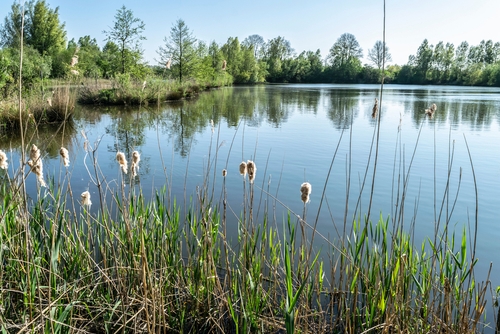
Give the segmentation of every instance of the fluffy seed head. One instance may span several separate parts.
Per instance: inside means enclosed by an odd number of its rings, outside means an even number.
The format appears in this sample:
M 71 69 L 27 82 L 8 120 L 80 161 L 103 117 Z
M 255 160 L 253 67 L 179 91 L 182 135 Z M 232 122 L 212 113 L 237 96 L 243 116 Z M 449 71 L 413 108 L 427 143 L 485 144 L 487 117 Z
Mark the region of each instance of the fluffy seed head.
M 6 170 L 8 168 L 7 157 L 6 153 L 4 151 L 0 150 L 0 168 Z
M 63 147 L 61 147 L 60 151 L 60 155 L 63 160 L 64 166 L 68 167 L 69 165 L 70 160 L 69 159 L 69 153 L 67 149 Z
M 136 164 L 138 164 L 140 161 L 140 153 L 138 151 L 134 151 L 132 154 L 132 162 Z
M 247 170 L 249 178 L 250 183 L 253 183 L 256 175 L 256 169 L 257 171 L 256 165 L 253 161 L 249 160 L 247 162 Z
M 140 153 L 138 151 L 134 151 L 132 154 L 132 165 L 131 163 L 132 176 L 135 177 L 139 168 L 140 157 Z
M 30 152 L 30 159 L 36 164 L 40 158 L 40 151 L 36 145 L 34 144 L 33 143 Z
M 71 62 L 70 66 L 73 67 L 78 63 L 78 55 L 74 55 L 71 60 Z
M 312 187 L 310 183 L 308 182 L 306 182 L 302 184 L 300 189 L 301 193 L 301 199 L 304 203 L 308 203 L 310 200 L 310 198 L 309 197 L 312 192 Z
M 241 175 L 246 176 L 247 172 L 247 166 L 246 161 L 245 163 L 244 161 L 240 163 L 239 167 L 239 171 Z
M 90 195 L 89 191 L 86 191 L 81 194 L 81 204 L 82 206 L 86 206 L 90 207 L 92 203 L 91 204 Z
M 123 152 L 118 152 L 116 156 L 116 159 L 119 164 L 121 168 L 123 173 L 127 174 L 128 165 L 127 161 Z

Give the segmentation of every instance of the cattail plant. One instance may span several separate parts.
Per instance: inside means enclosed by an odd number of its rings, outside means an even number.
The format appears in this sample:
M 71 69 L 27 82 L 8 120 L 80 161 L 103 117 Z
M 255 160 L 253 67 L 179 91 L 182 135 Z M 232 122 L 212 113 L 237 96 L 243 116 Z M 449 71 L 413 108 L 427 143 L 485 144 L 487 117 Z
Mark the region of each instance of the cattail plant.
M 7 160 L 8 160 L 6 153 L 4 151 L 0 150 L 0 168 L 6 170 L 8 168 L 8 164 Z
M 432 104 L 429 108 L 425 110 L 426 115 L 430 116 L 432 117 L 437 108 L 436 104 Z
M 63 147 L 61 147 L 60 151 L 60 155 L 63 161 L 65 167 L 68 167 L 69 165 L 70 160 L 69 159 L 69 153 L 67 149 Z
M 33 144 L 30 151 L 30 159 L 28 162 L 29 167 L 30 165 L 31 170 L 36 176 L 39 183 L 41 187 L 46 187 L 46 184 L 43 177 L 43 165 L 40 154 L 40 150 L 38 148 L 35 144 Z
M 312 187 L 310 183 L 308 182 L 306 182 L 302 184 L 300 189 L 301 193 L 301 199 L 305 205 L 307 203 L 310 201 L 310 197 L 309 197 L 312 191 Z
M 81 205 L 84 206 L 90 207 L 92 203 L 91 204 L 90 195 L 89 191 L 86 191 L 81 194 Z
M 140 157 L 140 153 L 138 151 L 134 151 L 132 154 L 132 162 L 131 166 L 132 176 L 135 177 L 139 168 Z
M 71 62 L 70 66 L 73 67 L 78 63 L 78 55 L 74 55 L 71 60 Z
M 243 161 L 243 162 L 240 163 L 239 167 L 239 171 L 242 176 L 245 177 L 247 173 L 247 163 Z
M 116 156 L 116 159 L 119 164 L 121 168 L 123 173 L 127 174 L 128 165 L 127 161 L 123 152 L 118 152 Z
M 257 171 L 256 165 L 253 161 L 249 160 L 248 160 L 246 164 L 246 166 L 250 183 L 253 183 L 256 175 L 256 169 Z
M 310 200 L 310 195 L 312 192 L 312 187 L 310 183 L 308 182 L 303 182 L 300 189 L 301 193 L 301 199 L 304 204 L 302 219 L 300 220 L 301 226 L 302 237 L 303 243 L 306 241 L 305 234 L 305 226 L 304 226 L 306 219 L 306 210 L 307 206 L 306 205 Z
M 378 111 L 378 100 L 379 99 L 375 98 L 375 102 L 372 110 L 372 118 L 376 118 Z

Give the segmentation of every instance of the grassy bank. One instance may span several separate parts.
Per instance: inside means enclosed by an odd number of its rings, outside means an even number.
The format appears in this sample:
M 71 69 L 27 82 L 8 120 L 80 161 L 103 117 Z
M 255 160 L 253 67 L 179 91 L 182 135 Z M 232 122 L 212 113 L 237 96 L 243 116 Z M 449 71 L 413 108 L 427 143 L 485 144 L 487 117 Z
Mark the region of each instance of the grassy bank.
M 151 103 L 161 103 L 167 101 L 174 101 L 193 97 L 205 90 L 229 85 L 232 83 L 221 81 L 207 82 L 185 81 L 181 83 L 173 80 L 165 80 L 161 78 L 154 77 L 150 77 L 145 80 L 140 82 L 132 79 L 127 73 L 122 75 L 117 75 L 114 79 L 107 81 L 100 80 L 94 83 L 92 80 L 85 81 L 79 89 L 78 102 L 84 104 L 115 105 L 147 105 Z
M 15 96 L 9 96 L 0 102 L 0 136 L 7 136 L 13 132 L 18 132 L 22 123 L 25 128 L 33 125 L 40 126 L 51 124 L 62 124 L 72 120 L 73 112 L 76 103 L 100 105 L 138 105 L 159 104 L 169 101 L 176 101 L 194 97 L 203 91 L 231 84 L 221 81 L 200 83 L 193 81 L 186 81 L 182 83 L 175 81 L 152 77 L 140 82 L 131 79 L 129 75 L 124 75 L 118 75 L 112 80 L 73 79 L 66 81 L 53 80 L 41 82 L 24 94 L 19 107 L 19 98 Z
M 0 328 L 9 333 L 25 332 L 160 333 L 170 332 L 207 333 L 331 332 L 336 333 L 477 333 L 483 330 L 490 288 L 488 278 L 483 282 L 475 280 L 475 239 L 465 231 L 453 231 L 445 224 L 420 244 L 414 244 L 414 237 L 399 220 L 381 217 L 373 221 L 359 217 L 329 240 L 314 229 L 316 222 L 307 220 L 308 186 L 297 184 L 297 197 L 302 189 L 304 209 L 300 216 L 291 212 L 285 221 L 275 220 L 271 202 L 280 203 L 254 182 L 260 176 L 248 164 L 227 167 L 229 173 L 237 173 L 239 167 L 244 191 L 238 194 L 227 193 L 224 172 L 208 164 L 203 183 L 187 208 L 180 207 L 171 195 L 171 176 L 165 175 L 165 187 L 156 191 L 150 200 L 143 195 L 152 193 L 152 189 L 142 189 L 134 174 L 135 167 L 140 164 L 137 154 L 127 157 L 117 156 L 118 184 L 106 180 L 99 167 L 96 144 L 86 142 L 86 161 L 93 192 L 80 194 L 73 193 L 70 173 L 62 159 L 58 175 L 41 174 L 44 156 L 30 143 L 25 154 L 32 162 L 1 170 L 0 249 Z M 226 198 L 240 196 L 244 207 L 239 215 L 237 236 L 228 236 Z M 265 216 L 257 221 L 254 215 L 254 198 L 258 191 L 270 197 Z M 37 196 L 31 199 L 25 193 L 26 182 L 36 182 Z M 214 173 L 219 176 L 216 190 L 211 186 Z M 312 235 L 324 245 L 320 250 L 314 245 Z M 223 195 L 220 201 L 213 201 L 214 193 Z M 324 185 L 312 185 L 318 189 Z
M 0 102 L 0 135 L 7 136 L 14 131 L 19 132 L 21 124 L 26 128 L 36 129 L 37 126 L 44 125 L 56 125 L 68 122 L 71 122 L 76 101 L 76 91 L 72 90 L 68 84 L 63 85 L 55 85 L 55 87 L 48 89 L 41 87 L 24 96 L 21 102 L 21 106 L 18 98 L 14 97 L 10 97 L 5 99 Z

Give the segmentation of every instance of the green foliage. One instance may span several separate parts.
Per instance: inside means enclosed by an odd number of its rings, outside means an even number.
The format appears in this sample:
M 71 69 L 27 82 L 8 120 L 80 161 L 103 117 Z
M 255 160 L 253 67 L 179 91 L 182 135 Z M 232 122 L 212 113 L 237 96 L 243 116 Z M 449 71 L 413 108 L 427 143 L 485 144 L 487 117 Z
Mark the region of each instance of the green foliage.
M 28 14 L 28 18 L 26 26 L 26 44 L 29 45 L 35 49 L 42 55 L 54 55 L 64 50 L 66 42 L 66 33 L 64 29 L 64 25 L 59 22 L 58 6 L 55 10 L 50 9 L 44 0 L 38 0 L 33 6 L 29 5 Z
M 197 39 L 193 35 L 184 21 L 179 19 L 172 25 L 169 37 L 164 37 L 164 46 L 160 46 L 157 52 L 160 57 L 160 64 L 165 67 L 170 61 L 171 69 L 165 68 L 172 73 L 172 77 L 182 82 L 190 77 L 195 76 L 200 58 L 196 48 Z
M 118 49 L 120 69 L 121 74 L 136 70 L 135 68 L 140 62 L 142 58 L 142 51 L 140 48 L 140 41 L 146 39 L 142 34 L 145 29 L 145 25 L 143 21 L 138 18 L 134 17 L 133 12 L 124 6 L 122 6 L 116 13 L 112 28 L 108 31 L 104 31 L 107 37 L 106 40 L 115 43 Z
M 50 56 L 43 56 L 36 50 L 30 47 L 24 47 L 22 67 L 23 65 L 22 76 L 23 87 L 26 89 L 32 88 L 37 83 L 50 76 L 52 65 L 52 60 Z M 8 92 L 14 90 L 19 84 L 19 68 L 20 50 L 12 48 L 8 48 L 0 51 L 0 78 L 3 78 L 3 88 L 6 97 Z M 0 81 L 0 86 L 2 85 L 2 81 Z

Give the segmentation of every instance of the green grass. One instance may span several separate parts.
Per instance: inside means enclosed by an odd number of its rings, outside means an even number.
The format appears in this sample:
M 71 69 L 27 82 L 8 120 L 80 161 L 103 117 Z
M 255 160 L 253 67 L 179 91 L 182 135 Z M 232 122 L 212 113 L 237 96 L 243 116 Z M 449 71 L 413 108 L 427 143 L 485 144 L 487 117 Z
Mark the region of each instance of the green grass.
M 181 83 L 174 80 L 167 80 L 157 77 L 150 77 L 143 81 L 132 80 L 127 73 L 122 75 L 118 75 L 113 79 L 106 82 L 100 81 L 95 82 L 91 81 L 87 81 L 80 87 L 78 99 L 79 103 L 86 104 L 115 105 L 147 105 L 153 103 L 161 103 L 167 101 L 174 101 L 193 97 L 205 90 L 218 87 L 230 85 L 230 81 L 198 82 L 192 80 Z
M 476 281 L 474 249 L 465 230 L 454 232 L 446 226 L 418 245 L 414 245 L 413 236 L 394 220 L 381 216 L 375 221 L 359 218 L 352 222 L 353 228 L 331 241 L 324 239 L 325 248 L 309 251 L 310 241 L 296 232 L 313 228 L 291 211 L 285 222 L 272 221 L 272 211 L 258 221 L 253 216 L 253 194 L 258 188 L 245 177 L 243 198 L 244 208 L 238 223 L 238 235 L 231 237 L 226 234 L 227 215 L 224 203 L 212 202 L 213 192 L 208 184 L 214 167 L 209 164 L 205 173 L 205 180 L 198 197 L 192 198 L 186 208 L 180 207 L 167 187 L 158 191 L 147 201 L 142 193 L 151 193 L 151 189 L 142 189 L 124 174 L 117 190 L 105 182 L 99 168 L 95 148 L 87 147 L 88 160 L 93 162 L 91 178 L 99 185 L 92 199 L 98 210 L 91 212 L 79 203 L 79 194 L 72 193 L 71 176 L 62 165 L 56 188 L 53 175 L 46 176 L 50 188 L 40 188 L 36 199 L 29 201 L 24 194 L 24 173 L 0 171 L 2 181 L 0 217 L 0 329 L 4 332 L 68 333 L 81 331 L 105 333 L 126 332 L 233 333 L 308 332 L 357 333 L 365 332 L 444 333 L 477 333 L 482 332 L 490 281 Z M 223 181 L 224 199 L 239 194 L 228 194 Z

